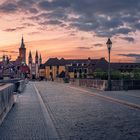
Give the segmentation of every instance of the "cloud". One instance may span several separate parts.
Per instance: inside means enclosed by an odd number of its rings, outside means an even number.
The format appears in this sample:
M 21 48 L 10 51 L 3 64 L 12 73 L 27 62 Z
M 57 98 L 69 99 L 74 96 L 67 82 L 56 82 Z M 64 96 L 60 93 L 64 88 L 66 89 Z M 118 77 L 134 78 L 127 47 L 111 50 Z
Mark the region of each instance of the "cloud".
M 65 21 L 67 21 L 72 28 L 75 28 L 79 30 L 90 32 L 95 32 L 97 36 L 105 37 L 118 35 L 123 34 L 125 35 L 140 29 L 139 26 L 139 22 L 140 10 L 139 12 L 140 5 L 140 1 L 138 0 L 130 0 L 126 1 L 118 0 L 89 0 L 70 0 L 72 1 L 64 0 L 55 0 L 51 1 L 42 1 L 38 3 L 39 8 L 45 11 L 51 11 L 50 16 L 54 18 L 54 14 L 57 13 L 62 13 L 60 12 L 55 12 L 59 10 L 64 12 L 60 15 L 62 16 L 55 15 L 55 18 L 60 19 L 64 18 L 65 16 Z M 75 17 L 70 18 L 71 13 L 75 15 Z M 135 22 L 135 27 L 134 25 Z
M 8 2 L 4 2 L 4 3 L 0 5 L 0 12 L 9 13 L 13 13 L 13 12 L 17 11 L 18 8 L 16 4 L 14 3 Z
M 75 29 L 82 31 L 93 33 L 93 32 L 97 35 L 95 36 L 104 37 L 110 37 L 120 35 L 126 35 L 131 33 L 135 33 L 138 30 L 140 30 L 140 23 L 139 19 L 140 15 L 140 0 L 85 0 L 11 0 L 10 2 L 8 1 L 5 2 L 0 5 L 0 12 L 12 13 L 17 11 L 30 13 L 30 18 L 27 18 L 31 20 L 32 20 L 40 25 L 42 22 L 42 26 L 48 24 L 55 25 L 59 25 L 60 27 L 64 27 L 68 30 Z M 132 41 L 133 40 L 125 38 L 127 39 L 125 40 L 131 40 L 132 43 Z
M 121 56 L 132 57 L 140 57 L 140 54 L 135 54 L 132 53 L 128 54 L 117 54 Z
M 15 31 L 24 29 L 26 27 L 21 26 L 23 27 L 10 28 L 5 29 L 2 31 L 9 32 L 14 32 Z
M 93 45 L 96 47 L 102 47 L 104 45 L 100 43 L 98 43 Z
M 133 42 L 132 43 L 136 40 L 132 37 L 120 37 L 120 38 L 129 42 Z
M 76 36 L 76 33 L 74 32 L 72 32 L 68 35 L 72 36 Z
M 61 21 L 57 20 L 50 20 L 45 23 L 46 24 L 57 25 L 61 25 L 63 23 Z
M 34 26 L 36 26 L 34 24 L 30 23 L 24 23 L 21 25 L 29 27 Z
M 137 23 L 135 24 L 134 25 L 135 28 L 140 30 L 140 23 Z
M 31 32 L 27 34 L 32 35 L 40 34 L 40 32 L 39 32 L 35 31 L 37 32 Z
M 7 0 L 1 4 L 0 7 L 0 12 L 7 13 L 22 12 L 22 13 L 24 12 L 28 12 L 33 14 L 37 14 L 39 12 L 36 6 L 37 5 L 37 1 L 35 0 L 10 0 L 10 2 Z
M 84 50 L 89 50 L 93 48 L 94 47 L 77 47 L 77 49 Z
M 39 11 L 35 8 L 30 8 L 29 11 L 30 13 L 37 14 L 38 12 Z
M 140 54 L 137 54 L 132 53 L 128 54 L 118 54 L 119 56 L 123 56 L 128 57 L 135 58 L 135 62 L 140 62 Z
M 54 8 L 65 8 L 63 9 L 69 8 L 72 3 L 70 3 L 74 0 L 71 1 L 67 0 L 56 0 L 52 1 L 48 2 L 50 1 L 42 1 L 39 3 L 39 7 L 42 9 L 47 10 L 54 10 Z

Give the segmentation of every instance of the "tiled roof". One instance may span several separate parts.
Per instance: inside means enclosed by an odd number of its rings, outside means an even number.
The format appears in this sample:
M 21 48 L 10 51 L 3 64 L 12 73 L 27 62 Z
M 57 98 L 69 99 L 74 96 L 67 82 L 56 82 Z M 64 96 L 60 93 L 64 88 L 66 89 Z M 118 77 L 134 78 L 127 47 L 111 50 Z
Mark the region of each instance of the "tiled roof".
M 74 69 L 80 68 L 84 69 L 85 68 L 89 68 L 93 70 L 100 69 L 104 70 L 105 72 L 108 68 L 108 62 L 104 59 L 106 58 L 103 58 L 99 59 L 91 59 L 90 62 L 87 58 L 86 61 L 84 60 L 85 61 L 81 60 L 83 61 L 79 60 L 76 62 L 82 62 L 80 63 L 84 62 L 88 64 L 87 65 L 83 65 L 79 66 L 75 65 L 68 66 L 68 70 L 72 72 L 73 70 L 74 72 Z
M 103 69 L 101 70 L 107 71 L 108 69 L 108 61 L 107 61 L 103 58 L 100 59 L 96 62 L 95 67 L 97 69 Z
M 126 69 L 133 69 L 140 68 L 140 63 L 111 63 L 111 68 L 115 70 Z
M 62 66 L 66 64 L 65 58 L 64 60 L 63 58 L 59 60 L 58 58 L 50 58 L 46 61 L 45 66 L 54 66 L 61 65 Z
M 89 62 L 91 64 L 96 64 L 98 61 L 103 60 L 101 61 L 105 60 L 107 62 L 106 60 L 102 58 L 100 59 L 68 59 L 60 58 L 62 59 L 54 58 L 50 58 L 50 60 L 49 58 L 47 62 L 46 60 L 45 66 L 51 66 L 49 65 L 53 66 L 62 65 L 63 67 L 63 65 L 78 64 L 87 64 L 88 66 Z
M 41 69 L 45 69 L 45 64 L 42 64 L 38 67 Z

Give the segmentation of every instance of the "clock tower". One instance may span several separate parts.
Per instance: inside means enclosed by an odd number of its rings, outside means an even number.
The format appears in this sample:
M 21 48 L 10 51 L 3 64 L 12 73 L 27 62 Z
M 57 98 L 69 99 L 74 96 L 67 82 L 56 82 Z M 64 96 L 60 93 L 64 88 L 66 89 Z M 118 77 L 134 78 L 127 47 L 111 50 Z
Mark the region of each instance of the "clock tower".
M 19 49 L 19 57 L 21 61 L 22 62 L 26 63 L 26 50 L 23 37 L 22 36 L 21 45 Z

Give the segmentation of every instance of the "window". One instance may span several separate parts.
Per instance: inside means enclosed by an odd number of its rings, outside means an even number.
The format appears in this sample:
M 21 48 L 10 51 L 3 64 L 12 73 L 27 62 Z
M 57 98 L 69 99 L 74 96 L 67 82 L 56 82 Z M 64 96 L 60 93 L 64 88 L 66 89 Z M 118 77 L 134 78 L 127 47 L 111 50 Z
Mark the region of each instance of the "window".
M 76 66 L 76 64 L 72 64 L 72 66 Z
M 52 70 L 52 66 L 50 66 L 50 70 Z
M 50 76 L 53 76 L 53 74 L 54 73 L 50 72 Z
M 77 71 L 78 70 L 74 69 L 74 73 L 77 73 Z
M 80 67 L 82 65 L 80 63 L 76 65 Z

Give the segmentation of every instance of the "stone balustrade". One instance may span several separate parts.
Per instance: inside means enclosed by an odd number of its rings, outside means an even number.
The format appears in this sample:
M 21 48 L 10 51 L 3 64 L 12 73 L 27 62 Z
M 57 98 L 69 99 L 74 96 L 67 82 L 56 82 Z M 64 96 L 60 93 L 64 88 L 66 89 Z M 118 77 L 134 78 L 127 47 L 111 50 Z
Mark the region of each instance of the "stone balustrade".
M 11 79 L 9 80 L 0 80 L 0 84 L 2 84 L 11 83 L 15 85 L 14 92 L 19 92 L 19 93 L 23 92 L 24 88 L 25 88 L 26 84 L 27 81 L 18 79 Z
M 86 87 L 90 88 L 94 88 L 100 90 L 107 90 L 108 88 L 108 81 L 106 80 L 89 79 L 88 79 L 71 79 L 70 82 L 71 85 L 78 86 Z M 119 90 L 131 90 L 140 89 L 140 80 L 111 80 L 111 84 L 112 90 L 116 91 Z
M 94 88 L 100 90 L 107 90 L 107 81 L 106 80 L 102 80 L 88 79 L 71 79 L 70 82 L 71 85 L 78 86 L 86 87 L 90 88 Z
M 15 101 L 14 96 L 15 85 L 13 84 L 3 84 L 5 85 L 1 85 L 0 88 L 0 124 L 1 124 L 5 117 L 12 107 L 14 103 L 14 99 Z
M 17 95 L 15 94 L 19 93 L 23 92 L 23 91 L 25 88 L 26 84 L 25 80 L 13 80 L 9 81 L 1 81 L 0 86 L 0 126 L 3 121 L 5 117 L 12 107 L 15 102 L 15 101 L 17 97 Z

